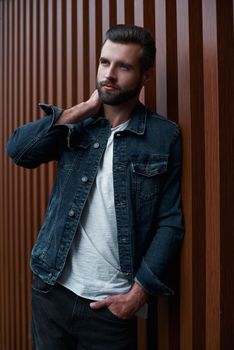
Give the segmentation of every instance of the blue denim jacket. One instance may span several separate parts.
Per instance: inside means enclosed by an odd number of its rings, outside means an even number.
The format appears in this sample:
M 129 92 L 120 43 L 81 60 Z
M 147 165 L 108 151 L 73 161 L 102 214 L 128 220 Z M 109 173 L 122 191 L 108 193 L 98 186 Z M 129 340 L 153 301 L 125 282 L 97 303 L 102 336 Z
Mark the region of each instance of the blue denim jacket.
M 115 134 L 113 153 L 113 167 L 114 197 L 117 223 L 119 258 L 122 271 L 133 284 L 135 278 L 151 295 L 169 295 L 174 293 L 166 284 L 164 278 L 168 268 L 180 246 L 183 238 L 183 224 L 181 208 L 180 181 L 181 157 L 181 145 L 179 129 L 176 124 L 146 109 L 144 105 L 139 102 L 132 114 L 127 129 Z M 67 256 L 78 227 L 82 213 L 100 164 L 110 132 L 110 123 L 101 115 L 96 118 L 89 117 L 76 124 L 62 125 L 53 125 L 63 110 L 51 105 L 41 104 L 41 108 L 48 114 L 40 120 L 24 125 L 16 130 L 8 142 L 7 147 L 8 153 L 17 165 L 29 168 L 33 168 L 53 160 L 57 160 L 57 174 L 50 198 L 44 222 L 32 251 L 31 260 L 31 268 L 43 281 L 52 285 L 56 282 L 64 267 Z

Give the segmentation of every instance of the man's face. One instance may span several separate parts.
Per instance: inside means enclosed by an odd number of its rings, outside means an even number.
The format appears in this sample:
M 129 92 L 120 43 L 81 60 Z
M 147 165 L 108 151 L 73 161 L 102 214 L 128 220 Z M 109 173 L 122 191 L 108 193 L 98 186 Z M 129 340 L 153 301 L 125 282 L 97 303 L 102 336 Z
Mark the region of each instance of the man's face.
M 107 40 L 103 46 L 101 52 L 97 76 L 97 87 L 102 103 L 109 105 L 119 105 L 139 95 L 144 79 L 144 74 L 141 73 L 140 64 L 140 58 L 142 54 L 142 49 L 140 45 L 131 43 L 127 44 L 115 43 L 109 40 Z

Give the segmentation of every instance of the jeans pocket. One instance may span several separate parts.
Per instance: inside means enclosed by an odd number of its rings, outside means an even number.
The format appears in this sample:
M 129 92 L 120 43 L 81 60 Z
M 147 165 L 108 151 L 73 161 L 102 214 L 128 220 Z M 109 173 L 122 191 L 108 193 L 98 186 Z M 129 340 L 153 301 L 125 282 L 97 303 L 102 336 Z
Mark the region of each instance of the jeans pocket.
M 32 290 L 36 292 L 47 294 L 48 293 L 52 290 L 54 286 L 44 282 L 42 279 L 35 275 L 33 275 L 32 286 Z
M 106 306 L 103 310 L 105 311 L 107 315 L 111 317 L 112 320 L 116 320 L 122 322 L 120 321 L 125 322 L 126 322 L 132 319 L 125 319 L 120 317 L 116 315 L 107 307 Z

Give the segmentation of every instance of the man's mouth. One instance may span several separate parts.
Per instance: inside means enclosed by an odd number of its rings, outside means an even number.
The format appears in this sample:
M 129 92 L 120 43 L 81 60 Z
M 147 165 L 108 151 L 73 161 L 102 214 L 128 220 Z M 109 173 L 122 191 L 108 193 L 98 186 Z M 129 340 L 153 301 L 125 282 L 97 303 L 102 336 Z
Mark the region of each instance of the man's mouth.
M 105 83 L 105 82 L 101 84 L 101 87 L 103 87 L 107 90 L 118 90 L 118 87 L 112 84 L 108 83 Z

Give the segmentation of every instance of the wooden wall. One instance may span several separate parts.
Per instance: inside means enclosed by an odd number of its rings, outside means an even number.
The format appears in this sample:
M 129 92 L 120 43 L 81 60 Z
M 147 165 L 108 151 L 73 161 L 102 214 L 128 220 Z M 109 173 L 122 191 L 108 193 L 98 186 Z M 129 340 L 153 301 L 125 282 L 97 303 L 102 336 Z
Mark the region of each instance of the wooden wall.
M 44 166 L 32 171 L 18 168 L 6 157 L 4 148 L 7 140 L 14 129 L 23 123 L 35 120 L 40 115 L 37 103 L 41 101 L 67 107 L 86 99 L 94 89 L 99 49 L 106 29 L 116 23 L 134 23 L 150 29 L 156 40 L 157 52 L 157 64 L 153 78 L 140 97 L 147 105 L 180 124 L 182 130 L 184 150 L 183 181 L 183 201 L 186 229 L 186 235 L 182 251 L 180 267 L 175 267 L 177 295 L 171 299 L 161 298 L 153 305 L 147 322 L 139 321 L 138 350 L 230 350 L 234 348 L 234 304 L 233 300 L 234 284 L 234 207 L 233 203 L 234 187 L 234 161 L 233 157 L 234 143 L 234 60 L 233 49 L 233 0 L 227 0 L 20 0 L 0 0 L 0 7 L 0 187 L 0 348 L 6 350 L 31 350 L 30 327 L 30 290 L 31 276 L 28 263 L 32 246 L 43 218 L 49 191 L 54 177 L 55 165 Z

